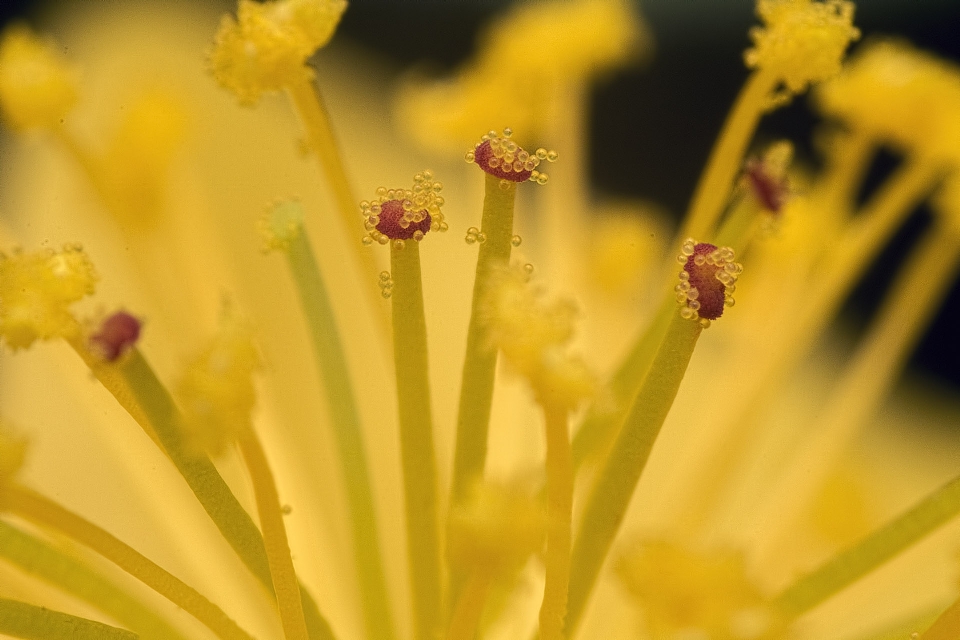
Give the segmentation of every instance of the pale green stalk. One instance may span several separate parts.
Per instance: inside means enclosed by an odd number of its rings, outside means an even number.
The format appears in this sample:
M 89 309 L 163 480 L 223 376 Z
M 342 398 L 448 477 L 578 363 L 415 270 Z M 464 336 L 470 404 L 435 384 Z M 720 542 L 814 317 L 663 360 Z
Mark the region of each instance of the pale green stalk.
M 0 597 L 0 633 L 16 638 L 32 640 L 136 640 L 140 637 L 132 632 L 64 613 Z
M 24 571 L 88 603 L 138 634 L 145 640 L 185 640 L 182 635 L 150 607 L 79 560 L 61 552 L 46 542 L 5 522 L 0 522 L 0 556 Z
M 488 344 L 480 312 L 481 302 L 486 295 L 489 275 L 496 267 L 508 264 L 511 254 L 516 184 L 511 182 L 506 190 L 500 187 L 501 179 L 485 173 L 485 193 L 481 225 L 481 231 L 487 238 L 479 247 L 461 386 L 452 482 L 452 503 L 459 502 L 466 496 L 472 483 L 482 478 L 486 459 L 488 431 L 498 352 Z
M 702 329 L 698 322 L 682 318 L 675 307 L 674 316 L 651 367 L 636 396 L 614 444 L 593 488 L 583 513 L 581 526 L 573 547 L 568 615 L 566 628 L 568 636 L 573 637 L 594 585 L 644 469 L 655 441 L 672 405 Z
M 74 341 L 70 344 L 87 363 L 93 373 L 130 413 L 148 433 L 152 432 L 187 483 L 206 512 L 242 561 L 274 598 L 272 579 L 262 537 L 249 515 L 236 498 L 209 458 L 187 450 L 183 441 L 179 413 L 169 393 L 140 352 L 134 348 L 118 365 L 108 365 L 98 361 L 82 343 Z M 330 640 L 334 637 L 329 625 L 306 590 L 301 586 L 302 603 L 310 636 L 313 640 Z
M 347 363 L 329 296 L 313 252 L 299 222 L 299 229 L 291 235 L 286 251 L 288 262 L 295 281 L 303 310 L 307 321 L 316 361 L 325 388 L 345 484 L 350 514 L 354 559 L 358 570 L 366 631 L 372 640 L 390 640 L 395 637 L 394 627 L 385 580 L 369 471 L 358 411 Z
M 157 565 L 131 547 L 96 525 L 39 494 L 18 485 L 9 485 L 4 492 L 4 507 L 13 513 L 43 527 L 51 529 L 95 551 L 200 621 L 222 640 L 252 640 L 251 636 L 244 631 L 216 605 L 191 587 Z
M 789 616 L 798 617 L 812 609 L 905 550 L 960 513 L 960 477 L 957 477 L 932 493 L 908 511 L 850 548 L 836 556 L 808 575 L 804 576 L 774 599 L 773 604 Z
M 570 580 L 572 524 L 573 480 L 573 470 L 567 411 L 564 407 L 544 406 L 546 438 L 546 457 L 548 528 L 544 558 L 545 580 L 544 594 L 539 616 L 540 640 L 563 640 Z
M 418 242 L 410 240 L 399 248 L 395 240 L 391 245 L 391 265 L 394 284 L 392 295 L 392 312 L 402 465 L 404 480 L 408 555 L 412 593 L 415 640 L 433 640 L 440 634 L 442 614 L 441 606 L 440 557 L 437 494 L 438 490 L 428 370 L 428 355 Z

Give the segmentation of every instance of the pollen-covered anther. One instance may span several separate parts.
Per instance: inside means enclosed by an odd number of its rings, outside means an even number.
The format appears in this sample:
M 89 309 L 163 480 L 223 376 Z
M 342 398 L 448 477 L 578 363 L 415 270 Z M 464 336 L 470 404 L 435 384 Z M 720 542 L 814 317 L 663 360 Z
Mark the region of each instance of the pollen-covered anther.
M 683 244 L 677 261 L 684 265 L 679 274 L 679 283 L 675 288 L 677 302 L 681 305 L 680 312 L 682 317 L 700 322 L 703 327 L 709 326 L 710 322 L 722 316 L 725 307 L 734 306 L 734 300 L 732 295 L 735 291 L 737 279 L 742 271 L 742 266 L 734 260 L 735 256 L 733 250 L 727 246 L 719 248 L 709 243 L 698 243 L 692 239 L 687 239 Z
M 548 175 L 538 170 L 542 161 L 555 162 L 558 158 L 558 152 L 541 148 L 531 154 L 511 139 L 512 131 L 506 127 L 501 135 L 493 129 L 482 136 L 480 141 L 473 150 L 467 152 L 465 158 L 467 162 L 476 163 L 484 172 L 501 179 L 501 185 L 507 188 L 513 183 L 532 181 L 542 185 L 548 181 Z
M 126 311 L 118 311 L 107 317 L 100 325 L 96 332 L 90 336 L 89 341 L 92 350 L 106 362 L 114 362 L 130 350 L 136 343 L 140 335 L 142 324 L 140 320 Z
M 361 201 L 360 206 L 367 234 L 362 238 L 363 244 L 370 245 L 374 243 L 385 244 L 393 241 L 397 248 L 401 248 L 406 240 L 412 239 L 419 242 L 430 231 L 446 231 L 448 227 L 440 208 L 445 203 L 441 194 L 442 184 L 434 179 L 430 170 L 415 175 L 413 189 L 388 189 L 381 187 L 377 189 L 377 198 L 371 201 Z

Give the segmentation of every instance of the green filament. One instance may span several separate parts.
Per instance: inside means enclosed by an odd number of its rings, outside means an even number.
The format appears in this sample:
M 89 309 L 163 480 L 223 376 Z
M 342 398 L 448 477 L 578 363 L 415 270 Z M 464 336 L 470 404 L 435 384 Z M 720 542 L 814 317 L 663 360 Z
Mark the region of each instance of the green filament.
M 395 635 L 385 580 L 369 471 L 354 392 L 350 379 L 346 356 L 341 343 L 332 305 L 312 249 L 301 227 L 290 237 L 286 252 L 309 329 L 317 364 L 323 381 L 342 468 L 350 512 L 355 561 L 358 569 L 366 629 L 372 640 L 391 640 Z
M 934 492 L 908 511 L 847 550 L 834 557 L 812 573 L 802 578 L 784 591 L 774 600 L 774 604 L 787 614 L 795 617 L 804 614 L 909 547 L 960 513 L 960 477 L 957 477 Z
M 440 634 L 441 606 L 439 531 L 437 507 L 437 474 L 433 440 L 426 332 L 418 242 L 410 241 L 398 247 L 395 240 L 391 247 L 391 263 L 394 286 L 392 294 L 392 308 L 402 464 L 405 496 L 408 556 L 411 576 L 415 640 L 432 640 Z
M 104 613 L 140 635 L 145 640 L 183 640 L 183 636 L 148 606 L 79 560 L 66 555 L 44 541 L 7 523 L 0 522 L 0 556 L 29 573 L 92 605 Z
M 135 633 L 64 613 L 0 597 L 0 633 L 14 637 L 32 640 L 136 640 L 140 637 Z
M 546 418 L 546 464 L 548 507 L 548 529 L 544 562 L 546 573 L 544 595 L 539 617 L 540 639 L 545 640 L 562 640 L 570 585 L 573 485 L 573 469 L 567 412 L 565 408 L 544 407 Z
M 572 637 L 614 538 L 618 530 L 660 430 L 671 408 L 702 329 L 698 322 L 685 319 L 675 312 L 665 337 L 641 386 L 585 507 L 581 527 L 573 547 L 567 633 Z
M 480 302 L 486 295 L 488 278 L 493 268 L 510 263 L 516 184 L 509 181 L 507 189 L 500 188 L 501 180 L 494 176 L 485 174 L 485 194 L 481 225 L 481 230 L 486 239 L 479 247 L 462 380 L 457 425 L 457 433 L 452 482 L 452 502 L 459 502 L 465 497 L 472 483 L 482 477 L 487 453 L 487 439 L 498 352 L 486 343 L 484 326 L 479 316 Z

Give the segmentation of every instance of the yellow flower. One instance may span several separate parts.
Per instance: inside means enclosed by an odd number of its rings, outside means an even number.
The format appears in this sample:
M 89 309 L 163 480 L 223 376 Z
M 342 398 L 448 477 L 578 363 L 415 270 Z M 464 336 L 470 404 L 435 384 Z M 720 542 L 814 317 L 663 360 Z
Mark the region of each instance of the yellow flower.
M 8 27 L 1 36 L 3 45 L 0 49 L 0 107 L 7 125 L 17 129 L 56 128 L 77 101 L 78 93 L 76 76 L 64 58 L 49 41 L 40 40 L 27 26 L 20 24 Z

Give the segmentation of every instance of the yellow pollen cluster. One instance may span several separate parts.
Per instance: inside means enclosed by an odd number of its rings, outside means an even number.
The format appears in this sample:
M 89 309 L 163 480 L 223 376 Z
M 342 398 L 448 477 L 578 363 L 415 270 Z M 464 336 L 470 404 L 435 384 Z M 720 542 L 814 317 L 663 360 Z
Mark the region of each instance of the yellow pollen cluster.
M 594 379 L 581 359 L 567 353 L 566 348 L 574 333 L 574 320 L 577 312 L 572 302 L 563 300 L 547 303 L 542 300 L 542 292 L 529 283 L 529 275 L 526 269 L 503 266 L 490 272 L 486 295 L 481 304 L 480 314 L 491 346 L 500 349 L 510 365 L 528 380 L 542 404 L 557 407 L 573 408 L 583 399 L 592 395 L 595 386 Z
M 6 29 L 0 37 L 0 108 L 8 125 L 13 129 L 50 128 L 57 126 L 76 103 L 78 95 L 76 76 L 54 45 L 40 38 L 24 25 L 15 25 Z
M 214 75 L 221 85 L 235 93 L 243 104 L 254 104 L 264 92 L 279 90 L 312 72 L 304 65 L 310 56 L 329 41 L 347 5 L 346 0 L 277 0 L 261 3 L 250 0 L 240 0 L 236 19 L 228 15 L 222 19 L 210 57 L 211 67 Z
M 937 157 L 952 157 L 956 164 L 960 164 L 960 94 L 960 67 L 914 48 L 905 42 L 888 40 L 870 43 L 859 49 L 842 74 L 819 88 L 816 94 L 818 106 L 825 113 L 842 119 L 850 126 L 873 135 L 904 150 Z
M 289 248 L 291 242 L 299 236 L 302 231 L 304 215 L 302 207 L 298 201 L 284 201 L 273 205 L 267 213 L 260 220 L 258 224 L 259 231 L 264 243 L 263 247 L 264 251 L 278 250 L 285 251 Z
M 23 465 L 27 449 L 27 441 L 14 435 L 4 424 L 0 423 L 0 505 L 2 505 L 4 487 L 14 478 Z
M 188 443 L 195 451 L 219 454 L 251 424 L 251 413 L 255 403 L 253 375 L 259 365 L 259 358 L 249 328 L 234 318 L 228 317 L 223 320 L 217 335 L 185 369 L 178 386 L 178 399 L 183 410 L 183 427 Z
M 761 69 L 776 74 L 787 90 L 775 99 L 775 103 L 787 101 L 791 95 L 801 93 L 810 85 L 827 79 L 839 73 L 846 49 L 850 42 L 859 38 L 860 31 L 852 25 L 854 3 L 844 0 L 758 0 L 756 12 L 766 26 L 753 28 L 750 33 L 754 46 L 745 53 L 745 61 L 748 67 Z
M 450 80 L 412 82 L 402 88 L 397 104 L 400 119 L 409 125 L 418 142 L 429 148 L 446 151 L 469 142 L 492 122 L 508 122 L 536 137 L 545 137 L 550 123 L 542 114 L 551 112 L 560 86 L 580 86 L 596 75 L 630 62 L 649 50 L 651 39 L 647 29 L 629 2 L 624 0 L 552 0 L 535 3 L 518 3 L 510 13 L 493 24 L 483 39 L 476 61 Z
M 406 230 L 413 226 L 417 229 L 410 234 L 411 238 L 418 242 L 424 238 L 425 231 L 416 225 L 425 226 L 426 213 L 430 218 L 428 231 L 443 232 L 449 230 L 440 207 L 445 204 L 442 195 L 442 183 L 434 179 L 433 173 L 427 170 L 415 175 L 413 189 L 389 189 L 380 186 L 376 191 L 377 197 L 371 201 L 360 201 L 360 207 L 367 233 L 361 239 L 365 247 L 376 243 L 387 245 L 391 239 L 388 235 L 382 232 L 383 227 L 381 217 L 383 204 L 393 201 L 398 201 L 402 208 L 402 214 L 396 222 L 400 229 Z M 397 238 L 392 241 L 397 248 L 403 248 L 405 240 Z
M 73 245 L 58 251 L 48 250 L 26 254 L 17 252 L 9 256 L 0 254 L 0 335 L 12 349 L 29 347 L 36 339 L 48 339 L 68 335 L 77 330 L 78 324 L 68 309 L 71 304 L 94 292 L 97 275 L 90 261 L 80 246 Z
M 541 185 L 546 184 L 549 178 L 547 173 L 539 171 L 538 168 L 543 161 L 556 162 L 559 157 L 557 151 L 538 148 L 532 155 L 512 140 L 513 130 L 505 127 L 502 134 L 493 129 L 483 135 L 474 149 L 466 152 L 465 161 L 469 163 L 485 163 L 484 170 L 497 175 L 504 174 L 502 188 L 508 188 L 512 178 L 531 181 Z M 529 171 L 529 178 L 521 177 Z M 489 152 L 482 148 L 489 146 Z
M 648 633 L 652 638 L 701 638 L 713 640 L 755 640 L 781 638 L 784 628 L 764 602 L 760 592 L 747 576 L 742 558 L 738 554 L 727 551 L 704 551 L 690 549 L 663 541 L 651 541 L 637 545 L 621 557 L 616 569 L 622 583 L 641 608 Z
M 517 488 L 489 483 L 478 483 L 467 500 L 457 505 L 450 515 L 449 532 L 451 543 L 451 555 L 461 565 L 491 574 L 506 574 L 518 568 L 533 553 L 540 549 L 546 528 L 546 518 L 542 508 L 535 500 Z
M 711 318 L 716 319 L 722 312 L 722 307 L 732 307 L 735 303 L 733 294 L 736 290 L 736 283 L 742 271 L 742 265 L 736 262 L 734 251 L 729 247 L 717 247 L 697 242 L 689 237 L 683 244 L 676 260 L 685 266 L 678 274 L 679 282 L 674 288 L 677 302 L 681 305 L 680 314 L 683 318 L 697 321 L 705 328 L 710 326 Z M 718 281 L 720 286 L 715 288 L 708 282 L 701 282 L 706 271 L 706 277 Z

